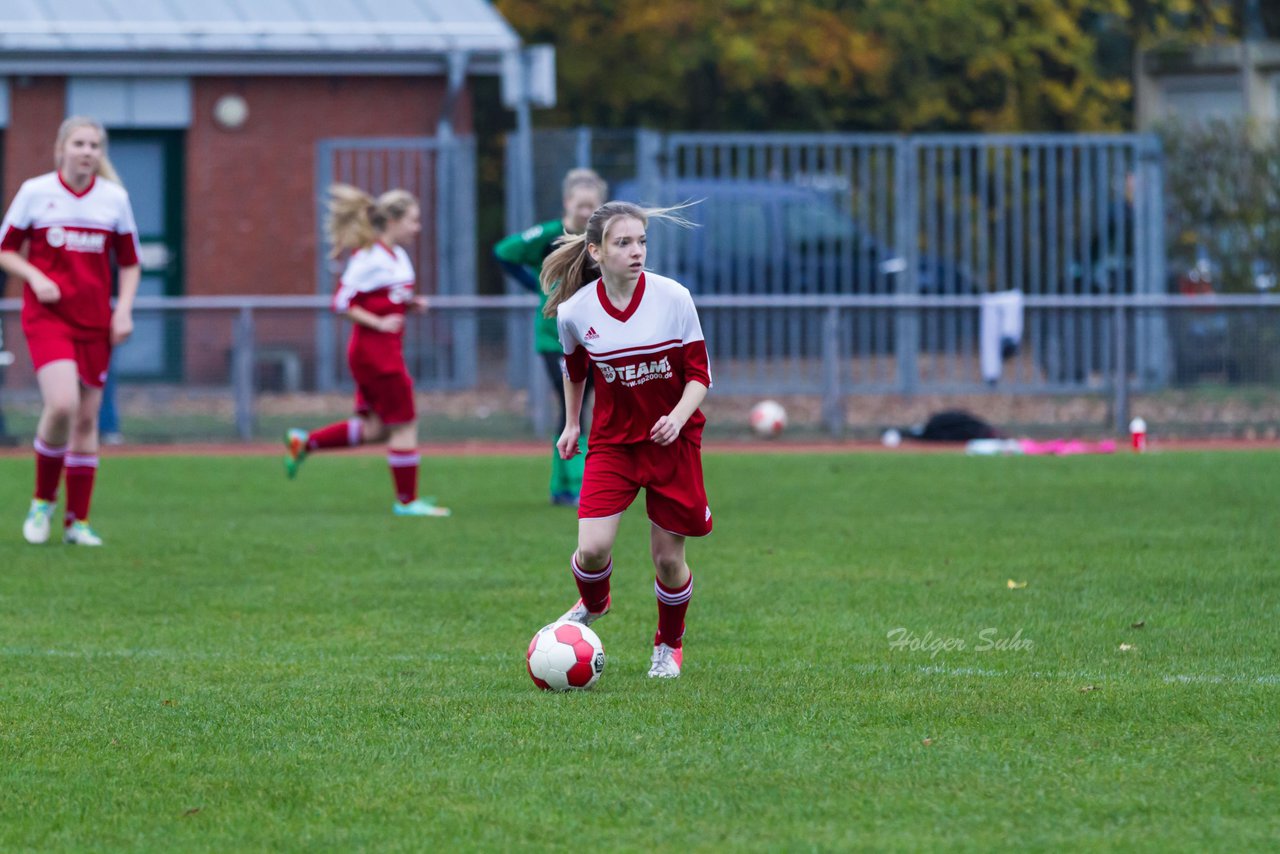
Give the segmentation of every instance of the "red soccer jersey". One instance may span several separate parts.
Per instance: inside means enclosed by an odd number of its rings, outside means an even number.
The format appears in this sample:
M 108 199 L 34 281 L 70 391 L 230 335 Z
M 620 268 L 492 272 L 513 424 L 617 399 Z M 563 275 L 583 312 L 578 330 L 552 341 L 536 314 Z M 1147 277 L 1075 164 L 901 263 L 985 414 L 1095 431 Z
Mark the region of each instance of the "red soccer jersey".
M 333 304 L 334 311 L 344 313 L 354 306 L 380 316 L 405 313 L 414 295 L 415 274 L 412 262 L 402 247 L 391 247 L 379 242 L 353 253 L 340 280 Z M 405 370 L 402 348 L 403 330 L 389 334 L 356 323 L 349 343 L 348 358 L 354 370 L 368 375 L 400 372 Z
M 558 328 L 570 380 L 585 381 L 588 370 L 595 370 L 595 398 L 589 444 L 617 444 L 650 441 L 650 431 L 656 421 L 676 407 L 689 380 L 711 385 L 707 351 L 699 320 L 690 292 L 679 282 L 649 272 L 640 275 L 631 303 L 624 311 L 610 304 L 602 279 L 586 285 L 557 308 Z M 697 409 L 683 428 L 681 435 L 699 446 L 705 418 Z
M 40 303 L 29 286 L 24 289 L 22 327 L 26 336 L 67 335 L 80 340 L 97 338 L 110 328 L 111 250 L 120 266 L 126 267 L 138 264 L 138 236 L 127 193 L 119 183 L 94 177 L 86 189 L 78 193 L 69 188 L 56 171 L 24 181 L 0 225 L 0 251 L 20 251 L 24 243 L 29 243 L 28 261 L 52 280 L 62 292 L 58 302 Z

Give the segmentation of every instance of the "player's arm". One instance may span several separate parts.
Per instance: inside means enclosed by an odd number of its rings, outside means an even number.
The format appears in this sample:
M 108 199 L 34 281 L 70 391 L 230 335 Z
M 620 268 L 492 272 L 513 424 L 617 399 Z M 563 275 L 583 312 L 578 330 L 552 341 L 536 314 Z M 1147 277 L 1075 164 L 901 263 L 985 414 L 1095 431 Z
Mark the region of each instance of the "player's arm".
M 503 260 L 499 257 L 498 262 L 503 271 L 522 286 L 534 293 L 540 293 L 541 289 L 539 281 L 530 268 L 522 264 Z
M 61 296 L 59 287 L 41 271 L 29 262 L 22 252 L 30 234 L 29 230 L 31 221 L 28 212 L 30 200 L 29 183 L 23 183 L 0 224 L 0 270 L 9 275 L 26 280 L 39 302 L 46 303 L 56 302 Z
M 115 259 L 118 266 L 116 303 L 110 319 L 110 341 L 113 347 L 122 344 L 132 335 L 134 327 L 132 312 L 141 277 L 140 248 L 137 229 L 131 206 L 126 195 L 120 203 L 113 244 Z
M 16 251 L 0 251 L 0 269 L 9 275 L 25 280 L 32 289 L 38 301 L 44 303 L 55 302 L 60 299 L 61 293 L 57 285 L 42 272 Z
M 585 387 L 590 369 L 590 362 L 586 349 L 579 340 L 573 326 L 559 310 L 557 316 L 557 332 L 564 354 L 561 364 L 563 375 L 565 406 L 565 427 L 557 443 L 557 449 L 562 459 L 570 459 L 579 452 L 578 444 L 581 433 L 581 411 L 585 394 Z
M 566 374 L 563 379 L 565 398 L 565 428 L 557 442 L 557 448 L 562 459 L 570 459 L 578 453 L 581 433 L 581 411 L 585 393 L 586 380 L 574 381 Z
M 494 255 L 503 271 L 524 287 L 535 293 L 541 293 L 541 287 L 535 270 L 539 267 L 544 256 L 545 244 L 542 225 L 538 225 L 519 233 L 507 236 L 494 246 Z
M 681 398 L 671 412 L 659 418 L 651 429 L 651 440 L 660 445 L 670 445 L 677 439 L 682 428 L 706 397 L 709 387 L 697 380 L 691 380 L 686 383 Z
M 675 441 L 686 422 L 703 402 L 711 385 L 711 379 L 708 354 L 696 309 L 688 292 L 684 291 L 678 310 L 682 313 L 684 326 L 682 351 L 684 387 L 681 398 L 671 412 L 657 419 L 651 430 L 651 439 L 659 445 L 669 445 Z
M 110 339 L 113 347 L 123 344 L 132 334 L 134 327 L 132 316 L 133 306 L 140 282 L 141 274 L 141 265 L 137 263 L 120 268 L 118 272 L 118 295 L 111 319 Z
M 354 304 L 349 307 L 345 313 L 347 317 L 357 324 L 376 331 L 391 333 L 397 332 L 403 327 L 404 319 L 401 314 L 378 315 L 364 308 Z

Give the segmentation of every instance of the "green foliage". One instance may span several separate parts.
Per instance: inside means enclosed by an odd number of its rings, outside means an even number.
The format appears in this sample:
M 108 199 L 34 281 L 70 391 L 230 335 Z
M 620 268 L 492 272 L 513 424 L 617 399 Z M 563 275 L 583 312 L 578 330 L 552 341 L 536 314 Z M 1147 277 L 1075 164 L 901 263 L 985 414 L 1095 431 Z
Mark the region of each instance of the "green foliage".
M 862 0 L 855 2 L 784 0 L 649 0 L 642 4 L 572 0 L 497 0 L 496 5 L 527 41 L 557 45 L 561 104 L 548 119 L 549 124 L 673 129 L 770 130 L 1123 130 L 1131 117 L 1131 63 L 1135 45 L 1199 42 L 1225 32 L 1234 19 L 1230 4 L 1214 0 Z
M 1216 120 L 1198 123 L 1168 123 L 1159 129 L 1165 146 L 1170 255 L 1174 268 L 1190 268 L 1195 262 L 1198 251 L 1205 251 L 1213 263 L 1213 286 L 1218 291 L 1254 293 L 1258 288 L 1259 262 L 1269 267 L 1272 274 L 1280 268 L 1280 136 L 1244 122 Z
M 456 510 L 448 521 L 392 518 L 385 464 L 377 455 L 321 455 L 289 483 L 274 458 L 105 458 L 93 520 L 109 542 L 103 550 L 26 546 L 16 532 L 31 480 L 27 457 L 0 459 L 0 499 L 10 518 L 0 545 L 0 850 L 9 851 L 678 851 L 1079 849 L 1263 850 L 1274 846 L 1280 785 L 1274 754 L 1280 596 L 1274 502 L 1280 455 L 1270 452 L 1057 458 L 968 458 L 958 454 L 708 455 L 706 472 L 718 530 L 688 550 L 697 580 L 682 679 L 657 685 L 644 676 L 655 616 L 643 504 L 625 516 L 616 557 L 614 611 L 597 626 L 611 660 L 596 691 L 544 696 L 527 679 L 522 658 L 529 636 L 576 597 L 567 564 L 576 527 L 572 513 L 543 504 L 544 458 L 426 458 L 423 480 Z M 898 627 L 919 637 L 921 648 L 889 645 Z M 967 644 L 932 650 L 928 636 Z M 1007 646 L 982 646 L 985 631 Z

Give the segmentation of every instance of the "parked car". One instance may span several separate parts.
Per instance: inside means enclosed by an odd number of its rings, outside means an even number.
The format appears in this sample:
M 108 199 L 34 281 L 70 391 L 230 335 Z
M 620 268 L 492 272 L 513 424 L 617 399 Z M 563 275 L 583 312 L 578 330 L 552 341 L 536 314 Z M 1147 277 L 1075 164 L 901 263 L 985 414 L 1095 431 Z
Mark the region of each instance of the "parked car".
M 907 263 L 887 242 L 849 214 L 836 192 L 776 181 L 715 179 L 697 179 L 662 183 L 657 198 L 647 198 L 637 182 L 623 182 L 614 189 L 614 197 L 652 206 L 696 202 L 683 214 L 699 226 L 690 230 L 655 224 L 650 262 L 651 267 L 684 283 L 696 295 L 828 295 L 898 295 Z M 704 311 L 703 324 L 715 357 L 722 359 L 764 354 L 773 357 L 813 359 L 821 356 L 825 339 L 821 314 L 813 311 Z M 846 313 L 840 345 L 852 356 L 877 356 L 895 353 L 898 328 L 896 311 L 885 308 Z M 959 268 L 931 255 L 918 259 L 916 294 L 971 294 L 977 292 L 973 279 Z M 927 352 L 945 349 L 935 313 L 931 320 L 922 324 L 920 349 Z M 976 314 L 960 316 L 950 327 L 952 345 L 963 334 L 976 341 Z
M 660 183 L 657 199 L 646 199 L 637 181 L 622 182 L 615 189 L 613 197 L 648 204 L 667 205 L 696 202 L 684 215 L 701 226 L 694 229 L 662 228 L 655 246 L 654 263 L 698 294 L 898 294 L 898 280 L 907 267 L 903 257 L 846 212 L 833 192 L 776 181 L 715 179 L 692 179 Z M 972 294 L 978 292 L 971 275 L 943 259 L 925 255 L 918 260 L 917 283 L 920 294 Z

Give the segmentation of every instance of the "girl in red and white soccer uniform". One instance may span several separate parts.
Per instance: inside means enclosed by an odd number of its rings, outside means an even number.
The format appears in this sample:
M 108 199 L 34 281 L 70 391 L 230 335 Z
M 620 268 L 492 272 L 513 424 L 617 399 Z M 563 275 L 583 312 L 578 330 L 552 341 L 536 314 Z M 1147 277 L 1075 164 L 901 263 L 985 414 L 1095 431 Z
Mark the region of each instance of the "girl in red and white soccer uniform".
M 128 197 L 107 157 L 107 136 L 101 124 L 88 117 L 71 117 L 62 123 L 53 146 L 56 170 L 23 182 L 0 225 L 0 270 L 26 282 L 21 320 L 43 402 L 35 440 L 35 492 L 22 531 L 28 543 L 45 543 L 49 538 L 59 482 L 65 471 L 66 497 L 63 540 L 72 544 L 98 546 L 103 542 L 87 524 L 98 459 L 98 415 L 112 348 L 124 342 L 133 331 L 132 307 L 140 279 L 137 232 Z M 118 300 L 111 308 L 112 252 L 118 267 Z
M 566 425 L 557 446 L 566 460 L 577 452 L 584 387 L 588 371 L 593 372 L 595 397 L 579 511 L 578 545 L 570 563 L 581 598 L 562 618 L 590 624 L 609 611 L 612 553 L 622 513 L 645 488 L 658 615 L 649 677 L 678 678 L 682 666 L 684 619 L 692 592 L 692 576 L 685 559 L 685 538 L 705 536 L 713 527 L 703 481 L 700 451 L 704 417 L 698 408 L 711 384 L 705 341 L 691 295 L 679 282 L 645 271 L 647 222 L 655 215 L 680 221 L 669 209 L 647 210 L 626 202 L 608 202 L 593 213 L 583 234 L 569 237 L 545 260 L 540 278 L 549 295 L 545 312 L 556 316 L 565 358 Z M 601 277 L 580 285 L 589 260 L 598 265 Z
M 353 186 L 335 185 L 330 188 L 328 235 L 335 255 L 352 251 L 334 298 L 334 310 L 348 316 L 354 325 L 348 348 L 348 362 L 356 384 L 355 417 L 309 432 L 297 428 L 286 431 L 286 472 L 291 479 L 311 451 L 387 441 L 387 460 L 391 471 L 396 497 L 392 512 L 402 516 L 437 517 L 450 516 L 450 510 L 418 496 L 417 422 L 412 380 L 406 369 L 402 348 L 406 310 L 426 311 L 426 297 L 414 296 L 415 270 L 405 249 L 421 231 L 420 205 L 408 191 L 392 190 L 375 199 Z

